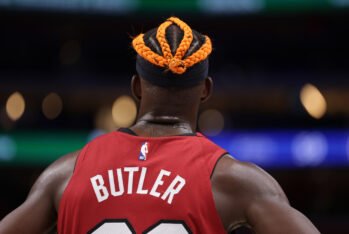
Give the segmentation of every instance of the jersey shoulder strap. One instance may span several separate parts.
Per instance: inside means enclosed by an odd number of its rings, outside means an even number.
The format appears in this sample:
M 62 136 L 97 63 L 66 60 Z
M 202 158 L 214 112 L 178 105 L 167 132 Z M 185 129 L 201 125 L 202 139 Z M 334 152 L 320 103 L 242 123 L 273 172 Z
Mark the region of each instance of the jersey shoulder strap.
M 206 137 L 200 133 L 196 133 L 199 138 L 200 143 L 201 141 L 202 150 L 205 160 L 206 168 L 208 169 L 208 173 L 212 176 L 214 169 L 220 158 L 229 153 L 224 149 L 217 145 Z

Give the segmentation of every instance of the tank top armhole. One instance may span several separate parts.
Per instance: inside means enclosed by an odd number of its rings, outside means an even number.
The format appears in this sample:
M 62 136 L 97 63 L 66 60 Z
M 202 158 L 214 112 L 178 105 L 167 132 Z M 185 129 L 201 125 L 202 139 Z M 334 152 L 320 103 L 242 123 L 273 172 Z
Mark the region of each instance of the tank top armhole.
M 89 144 L 87 144 L 79 153 L 77 156 L 77 158 L 74 166 L 72 178 L 75 172 L 79 167 L 81 165 L 85 158 L 86 153 L 89 147 Z
M 211 179 L 214 172 L 217 165 L 221 158 L 225 157 L 224 156 L 229 154 L 228 152 L 223 150 L 223 151 L 218 153 L 217 155 L 212 157 L 212 163 L 210 163 L 208 167 L 210 177 Z
M 201 139 L 200 141 L 202 150 L 204 155 L 207 155 L 205 161 L 207 172 L 210 177 L 211 178 L 215 168 L 220 159 L 224 156 L 229 154 L 228 151 L 215 144 L 204 136 L 202 135 L 201 134 Z
M 209 157 L 207 169 L 208 169 L 208 174 L 210 175 L 210 179 L 211 178 L 213 174 L 217 164 L 218 164 L 219 160 L 224 156 L 228 154 L 229 153 L 225 150 L 220 148 L 218 150 L 214 152 L 214 154 Z
M 62 216 L 65 210 L 66 200 L 67 192 L 68 194 L 74 175 L 79 168 L 81 164 L 84 159 L 85 155 L 89 145 L 87 144 L 78 154 L 76 159 L 72 174 L 68 181 L 64 190 L 61 196 L 61 198 L 58 207 L 57 216 L 58 214 L 57 223 L 57 227 L 60 231 L 61 230 L 62 220 Z
M 216 231 L 215 233 L 227 233 L 225 229 L 222 221 L 218 213 L 214 199 L 213 191 L 212 189 L 211 178 L 217 164 L 221 158 L 229 153 L 224 149 L 215 144 L 205 137 L 203 136 L 200 141 L 201 145 L 202 155 L 204 155 L 202 163 L 203 165 L 203 169 L 205 176 L 205 185 L 207 193 L 208 199 L 206 206 L 210 211 L 210 220 L 215 223 Z

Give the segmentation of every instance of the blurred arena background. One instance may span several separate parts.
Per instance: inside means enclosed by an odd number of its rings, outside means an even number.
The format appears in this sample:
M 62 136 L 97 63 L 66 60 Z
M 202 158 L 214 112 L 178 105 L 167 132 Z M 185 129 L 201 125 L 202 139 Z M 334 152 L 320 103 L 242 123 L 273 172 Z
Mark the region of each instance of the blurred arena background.
M 132 37 L 153 27 L 171 15 L 176 15 L 189 22 L 192 27 L 212 37 L 215 49 L 211 59 L 211 75 L 215 82 L 214 96 L 202 109 L 199 120 L 199 129 L 237 158 L 246 161 L 251 161 L 263 167 L 277 179 L 286 192 L 293 206 L 306 214 L 323 233 L 349 233 L 349 34 L 349 0 L 176 0 L 171 1 L 149 0 L 0 0 L 0 218 L 19 205 L 25 198 L 32 184 L 43 169 L 60 156 L 78 149 L 95 136 L 122 126 L 130 126 L 136 117 L 136 105 L 130 96 L 129 83 L 134 71 L 135 54 L 129 45 Z

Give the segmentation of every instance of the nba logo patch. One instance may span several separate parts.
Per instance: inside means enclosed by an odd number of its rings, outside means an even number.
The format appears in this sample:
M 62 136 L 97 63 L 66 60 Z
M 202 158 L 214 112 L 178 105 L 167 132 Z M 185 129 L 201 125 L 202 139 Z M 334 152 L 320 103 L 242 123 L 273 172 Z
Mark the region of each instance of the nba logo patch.
M 149 144 L 148 142 L 144 142 L 141 147 L 139 156 L 139 160 L 141 161 L 145 161 L 147 158 Z

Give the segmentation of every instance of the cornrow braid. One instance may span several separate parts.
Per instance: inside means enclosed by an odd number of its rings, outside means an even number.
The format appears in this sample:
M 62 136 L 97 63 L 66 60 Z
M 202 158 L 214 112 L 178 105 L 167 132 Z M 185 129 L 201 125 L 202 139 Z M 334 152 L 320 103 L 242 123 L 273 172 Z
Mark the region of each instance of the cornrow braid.
M 178 59 L 182 59 L 188 50 L 192 42 L 193 38 L 193 36 L 191 28 L 185 23 L 177 18 L 173 17 L 172 17 L 168 19 L 176 24 L 181 28 L 184 33 L 184 34 L 183 38 L 178 47 L 176 53 L 174 57 Z
M 148 47 L 144 41 L 144 34 L 141 34 L 132 40 L 132 45 L 138 54 L 140 56 L 147 61 L 157 66 L 165 68 L 171 71 L 175 74 L 181 74 L 185 73 L 187 69 L 195 65 L 208 58 L 208 57 L 212 51 L 212 46 L 210 38 L 207 36 L 204 37 L 204 41 L 200 48 L 199 48 L 194 52 L 190 55 L 187 55 L 190 48 L 191 48 L 193 40 L 193 32 L 191 28 L 184 22 L 178 18 L 174 17 L 171 17 L 168 19 L 158 27 L 156 34 L 156 39 L 161 49 L 162 55 L 158 52 L 154 52 L 151 48 Z M 173 55 L 171 48 L 167 40 L 166 35 L 166 31 L 171 25 L 175 25 L 179 27 L 183 32 L 183 37 L 175 51 Z
M 171 52 L 171 50 L 166 38 L 166 29 L 173 23 L 170 21 L 165 21 L 165 22 L 161 24 L 158 28 L 157 32 L 156 37 L 159 43 L 162 50 L 163 56 L 165 59 L 170 60 L 173 56 Z

